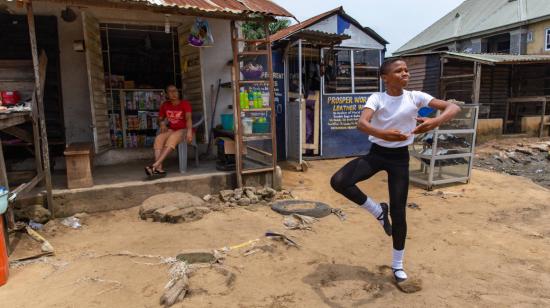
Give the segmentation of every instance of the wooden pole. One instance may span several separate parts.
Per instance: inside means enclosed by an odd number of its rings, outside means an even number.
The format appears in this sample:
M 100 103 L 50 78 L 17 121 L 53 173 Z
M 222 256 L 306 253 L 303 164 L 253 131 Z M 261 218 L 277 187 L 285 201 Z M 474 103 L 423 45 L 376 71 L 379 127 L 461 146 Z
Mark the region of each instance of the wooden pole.
M 235 136 L 234 138 L 236 150 L 235 154 L 236 162 L 236 167 L 237 187 L 243 187 L 242 171 L 243 167 L 243 161 L 242 156 L 243 150 L 241 121 L 240 98 L 240 83 L 239 85 L 240 76 L 239 67 L 240 69 L 239 57 L 238 32 L 234 21 L 231 21 L 231 36 L 232 40 L 233 62 L 232 77 L 234 96 L 233 94 L 234 116 L 234 122 Z
M 482 66 L 479 62 L 474 62 L 474 75 L 475 73 L 474 79 L 472 101 L 475 104 L 479 104 L 480 94 L 481 80 Z
M 35 96 L 37 105 L 41 139 L 43 164 L 45 183 L 47 195 L 47 205 L 49 210 L 51 211 L 52 217 L 55 217 L 52 193 L 52 183 L 50 170 L 49 153 L 44 111 L 43 92 L 44 88 L 42 83 L 44 83 L 45 71 L 46 68 L 43 62 L 43 71 L 41 75 L 41 67 L 38 53 L 38 49 L 36 39 L 36 34 L 33 10 L 31 0 L 26 3 L 27 16 L 29 31 L 31 51 L 32 55 L 35 79 Z M 43 61 L 45 61 L 45 56 Z
M 276 119 L 275 100 L 274 85 L 273 66 L 272 51 L 271 42 L 269 38 L 269 21 L 264 21 L 264 32 L 266 36 L 265 41 L 266 39 L 267 57 L 268 76 L 269 80 L 269 94 L 271 113 L 271 122 L 272 156 L 272 186 L 274 186 L 276 181 L 277 152 L 276 127 Z

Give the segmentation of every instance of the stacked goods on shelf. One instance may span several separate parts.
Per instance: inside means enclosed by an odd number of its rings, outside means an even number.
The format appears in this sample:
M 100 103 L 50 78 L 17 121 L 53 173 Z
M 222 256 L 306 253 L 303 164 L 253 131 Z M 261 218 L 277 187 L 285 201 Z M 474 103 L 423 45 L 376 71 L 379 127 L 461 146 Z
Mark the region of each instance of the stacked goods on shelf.
M 256 86 L 258 87 L 241 87 L 240 92 L 240 103 L 241 109 L 254 109 L 269 108 L 269 92 L 266 87 L 262 87 Z

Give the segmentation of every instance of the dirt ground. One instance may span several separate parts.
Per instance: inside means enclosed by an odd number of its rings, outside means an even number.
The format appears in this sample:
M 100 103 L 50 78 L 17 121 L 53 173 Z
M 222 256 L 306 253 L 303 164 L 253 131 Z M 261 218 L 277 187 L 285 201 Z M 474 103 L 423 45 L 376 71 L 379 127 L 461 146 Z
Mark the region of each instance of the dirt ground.
M 332 214 L 313 225 L 313 231 L 284 231 L 302 245 L 300 249 L 277 246 L 273 249 L 246 256 L 240 250 L 229 253 L 224 267 L 235 274 L 235 281 L 228 287 L 224 277 L 209 269 L 203 269 L 190 278 L 190 295 L 178 307 L 358 307 L 363 306 L 388 307 L 550 307 L 550 191 L 524 178 L 475 169 L 471 184 L 440 189 L 447 194 L 426 195 L 424 190 L 412 186 L 408 201 L 416 203 L 420 208 L 408 208 L 408 236 L 405 265 L 409 275 L 423 280 L 423 291 L 411 294 L 404 294 L 396 288 L 389 273 L 382 267 L 389 264 L 391 253 L 391 240 L 371 216 L 331 190 L 328 179 L 346 160 L 313 162 L 307 173 L 284 172 L 284 185 L 297 197 L 322 201 L 344 209 L 349 218 L 344 223 Z M 164 287 L 168 280 L 168 266 L 155 264 L 158 260 L 103 255 L 124 252 L 172 257 L 183 251 L 193 249 L 211 249 L 234 245 L 261 237 L 266 230 L 283 231 L 282 216 L 264 207 L 256 209 L 235 208 L 209 214 L 200 221 L 180 224 L 164 224 L 139 220 L 137 208 L 93 215 L 86 219 L 83 229 L 74 230 L 61 227 L 44 233 L 56 250 L 56 256 L 12 269 L 8 284 L 0 288 L 2 307 L 157 307 Z M 361 186 L 378 200 L 387 200 L 385 174 L 379 174 Z M 24 250 L 26 245 L 20 244 L 18 250 Z

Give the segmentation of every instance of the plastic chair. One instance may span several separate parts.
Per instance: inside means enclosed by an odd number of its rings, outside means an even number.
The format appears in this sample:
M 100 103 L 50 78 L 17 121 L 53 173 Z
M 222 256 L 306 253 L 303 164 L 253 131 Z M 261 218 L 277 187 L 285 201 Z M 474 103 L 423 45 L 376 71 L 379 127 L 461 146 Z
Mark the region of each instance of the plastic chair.
M 193 134 L 193 139 L 191 144 L 189 144 L 185 141 L 181 142 L 178 146 L 178 150 L 179 166 L 180 173 L 186 173 L 187 171 L 188 146 L 188 145 L 193 147 L 195 152 L 195 164 L 197 168 L 199 165 L 199 150 L 198 145 L 196 141 L 196 134 Z M 196 129 L 205 122 L 204 115 L 198 121 L 193 124 L 192 129 Z

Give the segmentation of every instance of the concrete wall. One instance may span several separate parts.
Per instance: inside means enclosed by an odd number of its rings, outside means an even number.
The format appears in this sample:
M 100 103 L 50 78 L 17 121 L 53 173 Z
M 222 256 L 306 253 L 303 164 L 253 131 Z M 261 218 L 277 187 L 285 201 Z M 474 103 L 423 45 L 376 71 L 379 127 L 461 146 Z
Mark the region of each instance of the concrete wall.
M 550 54 L 550 50 L 545 50 L 545 39 L 546 29 L 550 28 L 550 20 L 539 22 L 540 23 L 531 24 L 528 29 L 529 32 L 532 32 L 533 37 L 533 41 L 527 43 L 527 54 Z
M 540 127 L 541 121 L 541 116 L 529 116 L 527 117 L 522 117 L 521 120 L 521 129 L 522 133 L 525 133 L 531 136 L 539 136 Z M 543 136 L 548 136 L 549 134 L 548 129 L 550 129 L 546 125 L 544 133 L 543 131 Z M 545 121 L 546 123 L 550 122 L 550 116 L 545 116 Z
M 502 136 L 503 126 L 503 119 L 478 119 L 477 133 L 476 138 L 476 143 L 479 144 L 491 140 L 496 139 Z

